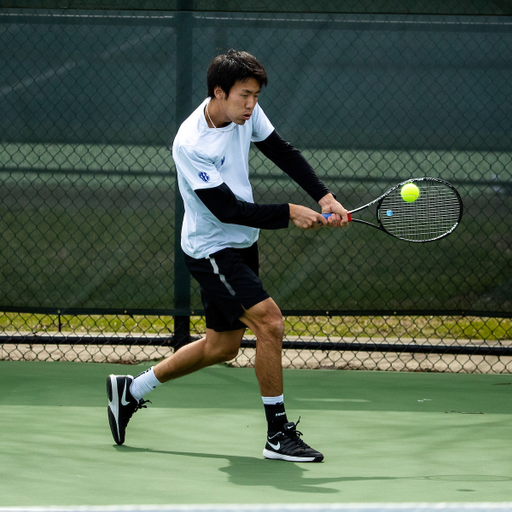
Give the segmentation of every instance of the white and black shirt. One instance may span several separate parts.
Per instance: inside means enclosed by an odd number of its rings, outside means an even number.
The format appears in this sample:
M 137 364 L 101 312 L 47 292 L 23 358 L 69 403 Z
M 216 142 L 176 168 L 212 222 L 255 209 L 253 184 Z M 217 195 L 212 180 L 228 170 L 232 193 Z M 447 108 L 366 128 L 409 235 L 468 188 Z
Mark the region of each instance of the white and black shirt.
M 222 128 L 209 128 L 204 115 L 204 109 L 211 98 L 207 98 L 180 127 L 173 144 L 173 158 L 176 165 L 179 189 L 184 201 L 185 213 L 182 231 L 182 250 L 194 259 L 203 258 L 228 247 L 239 248 L 248 248 L 258 239 L 259 229 L 276 229 L 288 227 L 289 204 L 255 204 L 249 177 L 249 150 L 251 141 L 269 158 L 301 186 L 317 201 L 329 192 L 300 153 L 277 134 L 261 107 L 257 104 L 249 120 L 243 126 L 232 123 Z

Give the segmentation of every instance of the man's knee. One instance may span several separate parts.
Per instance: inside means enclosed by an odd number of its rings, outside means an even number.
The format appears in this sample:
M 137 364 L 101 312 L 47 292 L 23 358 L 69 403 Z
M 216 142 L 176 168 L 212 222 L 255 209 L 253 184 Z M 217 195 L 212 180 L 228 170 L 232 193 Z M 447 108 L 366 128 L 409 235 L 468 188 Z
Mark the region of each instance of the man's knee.
M 242 339 L 245 329 L 234 331 L 227 331 L 222 333 L 218 333 L 211 330 L 207 329 L 207 340 L 206 345 L 209 357 L 217 363 L 226 362 L 231 360 L 237 357 Z
M 284 320 L 280 312 L 276 313 L 266 314 L 259 318 L 256 324 L 256 330 L 253 329 L 254 333 L 259 337 L 262 336 L 269 339 L 273 339 L 282 340 L 284 333 Z
M 254 333 L 257 337 L 274 338 L 282 339 L 284 332 L 284 320 L 280 310 L 272 299 L 268 298 L 245 311 L 245 312 L 241 319 Z
M 282 339 L 284 335 L 284 320 L 281 314 L 279 317 L 275 317 L 268 320 L 267 324 L 268 328 L 273 335 L 277 338 L 278 338 Z
M 226 347 L 227 348 L 225 348 L 219 352 L 219 363 L 222 362 L 227 362 L 232 360 L 236 358 L 240 349 L 234 349 Z

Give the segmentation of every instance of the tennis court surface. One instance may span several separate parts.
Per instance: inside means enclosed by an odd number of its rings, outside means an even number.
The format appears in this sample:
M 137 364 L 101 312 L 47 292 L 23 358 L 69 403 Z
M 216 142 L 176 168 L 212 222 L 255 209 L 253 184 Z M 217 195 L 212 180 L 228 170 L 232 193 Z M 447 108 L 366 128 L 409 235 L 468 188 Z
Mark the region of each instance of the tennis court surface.
M 301 510 L 304 503 L 334 509 L 371 508 L 385 502 L 399 508 L 411 503 L 465 503 L 476 509 L 487 502 L 487 508 L 508 509 L 512 499 L 512 375 L 501 375 L 285 370 L 285 398 L 289 420 L 300 419 L 305 441 L 326 454 L 322 464 L 296 464 L 262 459 L 266 423 L 253 370 L 216 366 L 160 387 L 148 396 L 153 403 L 134 415 L 128 428 L 125 446 L 115 447 L 109 430 L 106 411 L 105 378 L 109 373 L 140 373 L 147 365 L 138 366 L 44 362 L 0 362 L 0 507 L 100 507 L 149 505 L 148 509 L 201 509 L 258 510 L 262 507 Z

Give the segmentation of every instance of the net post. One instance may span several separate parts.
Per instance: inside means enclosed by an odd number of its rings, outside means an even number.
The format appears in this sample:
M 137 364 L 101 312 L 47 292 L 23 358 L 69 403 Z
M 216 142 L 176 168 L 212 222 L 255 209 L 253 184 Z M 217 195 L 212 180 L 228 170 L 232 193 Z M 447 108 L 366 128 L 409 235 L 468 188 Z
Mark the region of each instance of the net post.
M 193 0 L 179 0 L 178 7 L 176 29 L 177 58 L 176 79 L 176 123 L 177 127 L 191 114 L 192 106 L 193 56 L 192 52 L 193 42 L 193 25 L 194 19 L 191 11 L 193 6 Z M 174 249 L 175 253 L 174 274 L 174 308 L 181 311 L 190 311 L 190 275 L 186 267 L 183 253 L 181 247 L 181 230 L 184 214 L 184 207 L 176 179 L 175 186 L 175 226 Z M 174 316 L 174 334 L 171 345 L 176 349 L 190 342 L 190 315 L 179 315 Z

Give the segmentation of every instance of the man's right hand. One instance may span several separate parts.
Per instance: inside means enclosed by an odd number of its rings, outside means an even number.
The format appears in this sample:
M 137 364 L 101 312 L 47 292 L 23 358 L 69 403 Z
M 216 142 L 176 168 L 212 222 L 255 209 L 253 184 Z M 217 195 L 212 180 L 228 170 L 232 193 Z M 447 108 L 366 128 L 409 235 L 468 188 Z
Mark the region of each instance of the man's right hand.
M 308 229 L 312 229 L 316 230 L 320 227 L 328 224 L 328 221 L 319 213 L 307 207 L 302 206 L 293 204 L 289 204 L 290 212 L 290 219 L 294 225 L 304 230 Z

